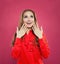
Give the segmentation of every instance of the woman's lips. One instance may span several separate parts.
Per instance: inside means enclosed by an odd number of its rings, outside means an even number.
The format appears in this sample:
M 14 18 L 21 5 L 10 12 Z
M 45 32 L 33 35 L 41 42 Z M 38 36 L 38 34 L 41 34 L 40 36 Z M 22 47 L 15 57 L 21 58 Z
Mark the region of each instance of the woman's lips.
M 32 23 L 28 23 L 26 24 L 30 24 Z

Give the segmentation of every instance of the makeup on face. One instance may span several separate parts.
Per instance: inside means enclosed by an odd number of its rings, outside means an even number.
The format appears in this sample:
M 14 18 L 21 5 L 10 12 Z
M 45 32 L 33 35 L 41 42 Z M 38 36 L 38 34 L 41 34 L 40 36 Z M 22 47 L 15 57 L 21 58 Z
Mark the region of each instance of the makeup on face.
M 26 13 L 25 11 L 23 18 L 24 24 L 28 27 L 32 27 L 32 26 L 34 22 L 34 16 L 32 12 L 28 11 Z

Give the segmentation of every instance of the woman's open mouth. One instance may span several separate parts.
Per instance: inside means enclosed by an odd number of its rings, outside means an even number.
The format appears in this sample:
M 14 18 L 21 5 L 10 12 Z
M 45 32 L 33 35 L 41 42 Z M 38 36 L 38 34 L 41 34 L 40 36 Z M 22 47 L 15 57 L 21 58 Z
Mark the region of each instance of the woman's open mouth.
M 26 24 L 32 24 L 30 23 L 32 22 L 28 23 Z

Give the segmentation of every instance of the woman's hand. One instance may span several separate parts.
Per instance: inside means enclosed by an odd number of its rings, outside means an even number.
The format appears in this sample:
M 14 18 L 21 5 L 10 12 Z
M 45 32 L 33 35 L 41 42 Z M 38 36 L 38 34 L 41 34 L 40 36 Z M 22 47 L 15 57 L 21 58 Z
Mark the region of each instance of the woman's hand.
M 33 30 L 35 35 L 39 38 L 42 39 L 43 37 L 43 32 L 42 25 L 40 29 L 39 28 L 37 21 L 35 25 L 35 22 L 34 25 L 32 27 Z
M 19 31 L 17 26 L 17 32 L 16 30 L 17 34 L 17 38 L 21 38 L 26 32 L 27 30 L 24 24 L 23 24 L 21 28 L 20 29 Z

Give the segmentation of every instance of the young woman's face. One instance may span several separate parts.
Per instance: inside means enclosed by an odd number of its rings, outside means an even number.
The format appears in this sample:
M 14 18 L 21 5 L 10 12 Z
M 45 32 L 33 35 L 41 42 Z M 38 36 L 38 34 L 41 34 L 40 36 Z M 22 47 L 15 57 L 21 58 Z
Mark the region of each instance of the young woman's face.
M 28 11 L 24 13 L 23 17 L 23 21 L 24 23 L 27 28 L 31 28 L 34 23 L 34 16 L 32 12 Z

